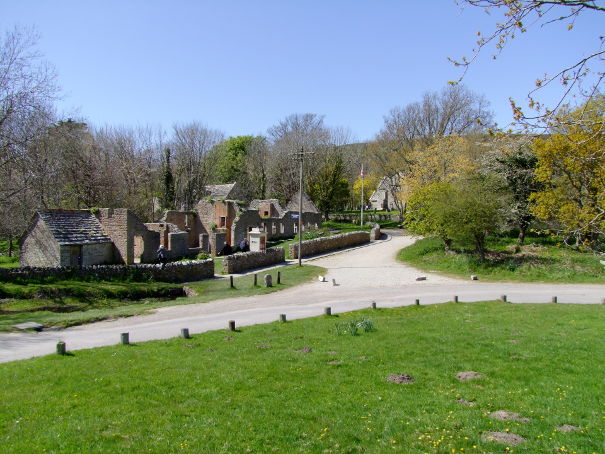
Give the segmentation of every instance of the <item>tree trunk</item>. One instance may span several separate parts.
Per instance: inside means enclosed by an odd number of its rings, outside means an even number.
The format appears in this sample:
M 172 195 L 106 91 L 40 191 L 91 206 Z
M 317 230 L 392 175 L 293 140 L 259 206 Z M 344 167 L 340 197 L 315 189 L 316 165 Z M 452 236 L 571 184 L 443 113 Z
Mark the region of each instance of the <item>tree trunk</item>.
M 445 247 L 445 251 L 451 251 L 452 247 L 452 240 L 448 238 L 443 238 L 444 243 Z
M 524 244 L 524 242 L 526 234 L 526 228 L 524 227 L 520 227 L 517 242 L 520 245 Z
M 8 256 L 11 257 L 13 256 L 13 240 L 12 233 L 9 233 L 8 236 Z

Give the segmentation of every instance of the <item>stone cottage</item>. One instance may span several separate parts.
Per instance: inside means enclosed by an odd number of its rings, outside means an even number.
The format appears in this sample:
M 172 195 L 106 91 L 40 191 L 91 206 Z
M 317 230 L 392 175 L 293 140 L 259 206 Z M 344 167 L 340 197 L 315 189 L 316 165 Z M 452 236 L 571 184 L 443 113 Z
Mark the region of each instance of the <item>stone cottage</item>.
M 114 259 L 114 246 L 112 240 L 104 231 L 98 219 L 89 210 L 49 210 L 36 213 L 28 229 L 21 239 L 20 246 L 20 266 L 52 267 L 71 266 L 75 267 L 92 265 L 104 263 L 112 263 Z
M 395 175 L 394 177 L 383 177 L 376 189 L 371 195 L 370 200 L 371 209 L 378 210 L 385 210 L 389 211 L 398 209 L 395 203 L 395 196 L 400 188 L 400 175 Z

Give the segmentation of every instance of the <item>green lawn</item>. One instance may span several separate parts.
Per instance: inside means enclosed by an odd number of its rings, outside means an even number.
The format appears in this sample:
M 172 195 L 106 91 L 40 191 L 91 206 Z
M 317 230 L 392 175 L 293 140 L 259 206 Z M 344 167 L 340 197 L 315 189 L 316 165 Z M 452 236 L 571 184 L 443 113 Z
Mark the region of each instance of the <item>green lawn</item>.
M 44 283 L 20 283 L 0 282 L 0 331 L 10 331 L 13 325 L 29 321 L 35 321 L 46 326 L 66 327 L 110 318 L 130 316 L 147 312 L 158 307 L 205 302 L 232 297 L 248 296 L 273 292 L 288 288 L 309 280 L 326 270 L 319 267 L 306 265 L 302 267 L 294 266 L 287 266 L 259 273 L 257 286 L 253 287 L 253 276 L 241 276 L 234 279 L 235 288 L 229 288 L 229 279 L 212 279 L 184 284 L 125 282 L 93 282 L 71 281 Z M 182 297 L 174 298 L 174 291 L 181 289 L 184 285 L 194 289 L 199 295 L 191 298 Z M 273 274 L 274 287 L 270 288 L 263 287 L 263 274 Z M 281 273 L 281 284 L 275 283 L 278 269 Z
M 77 351 L 71 356 L 50 356 L 0 365 L 0 434 L 3 452 L 104 453 L 108 452 L 197 453 L 354 453 L 358 452 L 447 453 L 605 453 L 605 362 L 597 360 L 605 355 L 605 307 L 597 305 L 528 305 L 486 302 L 382 309 L 242 328 L 240 332 L 216 331 L 179 339 Z M 371 319 L 375 331 L 336 335 L 335 325 L 361 318 Z M 482 440 L 482 434 L 489 431 L 513 432 L 527 440 L 515 447 Z M 514 411 L 531 420 L 524 422 L 494 420 L 489 413 L 500 410 Z M 460 383 L 455 377 L 459 371 L 477 371 L 485 378 Z M 392 374 L 409 374 L 415 381 L 408 385 L 386 381 Z M 556 429 L 566 423 L 580 429 L 567 433 Z
M 19 250 L 18 243 L 15 239 L 13 242 L 13 257 L 8 257 L 8 240 L 0 240 L 0 268 L 14 268 L 19 267 L 19 260 L 18 256 Z
M 503 280 L 523 282 L 588 283 L 605 283 L 605 269 L 599 262 L 604 257 L 588 252 L 580 252 L 558 245 L 549 238 L 531 236 L 518 253 L 514 251 L 514 239 L 508 238 L 493 239 L 487 244 L 490 251 L 485 262 L 480 261 L 477 256 L 467 251 L 445 252 L 442 240 L 433 238 L 421 239 L 412 245 L 401 250 L 398 255 L 398 259 L 425 271 L 433 271 L 454 276 L 467 277 L 472 274 L 478 275 L 480 280 Z

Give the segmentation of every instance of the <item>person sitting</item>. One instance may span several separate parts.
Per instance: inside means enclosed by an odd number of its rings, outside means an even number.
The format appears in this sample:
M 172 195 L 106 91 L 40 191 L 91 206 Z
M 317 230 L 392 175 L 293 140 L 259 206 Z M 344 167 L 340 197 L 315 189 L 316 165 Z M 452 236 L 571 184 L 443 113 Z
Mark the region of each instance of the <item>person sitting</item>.
M 167 255 L 166 250 L 163 245 L 160 245 L 157 251 L 157 257 L 158 261 L 162 264 L 162 269 L 163 269 L 167 261 Z
M 240 243 L 239 247 L 241 252 L 245 252 L 249 251 L 249 246 L 246 238 L 244 238 Z
M 225 244 L 223 248 L 221 250 L 217 255 L 218 256 L 222 256 L 231 255 L 233 252 L 232 248 L 229 244 Z

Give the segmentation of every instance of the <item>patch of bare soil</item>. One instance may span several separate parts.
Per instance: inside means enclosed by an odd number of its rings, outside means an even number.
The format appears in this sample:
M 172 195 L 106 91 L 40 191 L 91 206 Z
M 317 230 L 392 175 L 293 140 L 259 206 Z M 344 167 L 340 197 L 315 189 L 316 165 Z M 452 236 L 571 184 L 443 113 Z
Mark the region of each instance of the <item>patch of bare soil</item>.
M 401 384 L 407 384 L 412 383 L 416 380 L 414 378 L 407 374 L 391 374 L 387 379 L 387 381 L 394 383 Z
M 331 360 L 326 362 L 328 363 L 326 364 L 333 365 L 339 365 L 343 363 L 343 361 L 339 360 Z
M 582 430 L 582 428 L 580 427 L 575 426 L 567 424 L 563 424 L 565 425 L 559 426 L 555 429 L 560 432 L 572 432 Z
M 272 348 L 268 345 L 264 345 L 260 344 L 262 345 L 257 345 L 256 348 L 259 349 L 267 349 Z
M 484 378 L 484 375 L 474 371 L 466 371 L 462 372 L 457 372 L 456 377 L 459 381 L 463 382 L 471 380 L 476 379 Z
M 296 351 L 299 353 L 307 354 L 312 352 L 313 350 L 309 347 L 305 347 L 302 349 Z
M 507 341 L 510 343 L 519 343 L 520 341 L 516 339 L 511 339 Z
M 466 400 L 467 399 L 459 398 L 461 399 L 457 399 L 456 402 L 462 405 L 468 406 L 471 407 L 476 405 L 476 403 L 475 402 Z
M 357 359 L 361 360 L 365 360 L 364 361 L 369 359 L 369 357 L 367 356 L 362 356 Z
M 338 352 L 334 351 L 328 351 L 327 354 L 332 355 L 334 355 Z
M 235 338 L 232 336 L 228 336 L 223 339 L 225 341 L 229 341 Z
M 508 432 L 486 432 L 481 436 L 484 441 L 500 443 L 508 445 L 517 445 L 526 441 L 524 438 L 516 434 Z
M 520 414 L 513 412 L 503 410 L 499 410 L 491 413 L 489 415 L 490 418 L 498 420 L 509 421 L 528 422 L 532 420 L 529 418 L 522 417 Z

